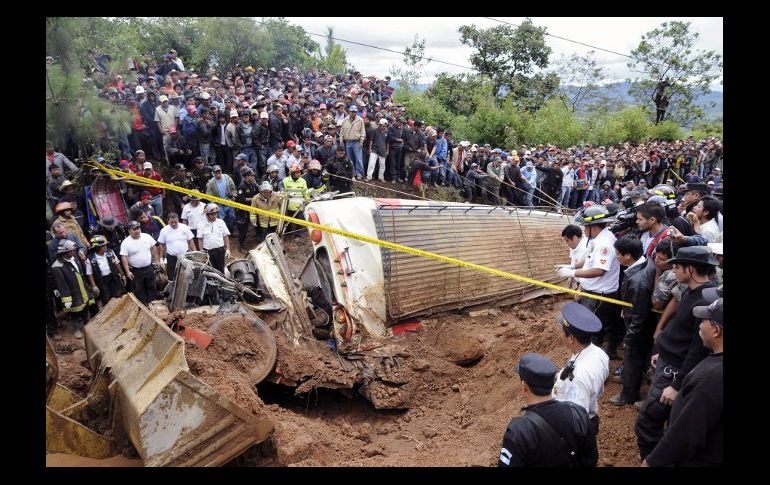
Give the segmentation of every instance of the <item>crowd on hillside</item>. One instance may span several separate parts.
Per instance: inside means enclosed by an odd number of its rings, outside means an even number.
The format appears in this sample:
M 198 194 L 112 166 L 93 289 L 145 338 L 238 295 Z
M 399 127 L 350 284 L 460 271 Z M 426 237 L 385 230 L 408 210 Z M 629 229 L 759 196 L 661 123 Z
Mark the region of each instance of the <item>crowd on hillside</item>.
M 604 147 L 587 145 L 564 147 L 542 144 L 507 148 L 456 140 L 450 130 L 413 117 L 394 99 L 389 77 L 365 76 L 358 72 L 334 75 L 322 71 L 241 66 L 221 72 L 188 70 L 172 49 L 158 65 L 135 65 L 135 79 L 127 82 L 115 74 L 99 94 L 131 112 L 131 131 L 118 142 L 121 155 L 112 165 L 120 170 L 198 191 L 201 195 L 190 197 L 123 179 L 118 182 L 131 216 L 127 228 L 108 214 L 90 224 L 86 215 L 85 189 L 95 174 L 87 173 L 75 184 L 67 176 L 80 168 L 51 144 L 46 147 L 47 220 L 52 238 L 48 244 L 49 281 L 56 308 L 63 308 L 82 324 L 93 309 L 129 289 L 146 302 L 157 296 L 150 279 L 164 257 L 171 278 L 178 255 L 197 248 L 209 252 L 213 266 L 222 272 L 230 251 L 229 235 L 237 236 L 243 250 L 251 226 L 260 241 L 279 224 L 277 220 L 205 203 L 207 194 L 277 212 L 286 198 L 288 213 L 302 217 L 303 203 L 322 191 L 348 192 L 360 181 L 438 185 L 459 189 L 467 202 L 576 209 L 578 226 L 569 225 L 562 234 L 571 251 L 572 264 L 557 268 L 560 277 L 574 279 L 584 292 L 635 302 L 631 310 L 583 297 L 579 302 L 593 318 L 571 309 L 563 314 L 565 336 L 576 354 L 558 375 L 540 357 L 523 358 L 518 368 L 534 406 L 551 398 L 581 403 L 595 433 L 599 429 L 596 401 L 609 374 L 608 362 L 624 352 L 623 363 L 614 377 L 623 384 L 623 392 L 612 401 L 619 406 L 641 403 L 636 428 L 641 456 L 647 464 L 721 464 L 721 436 L 700 431 L 721 432 L 721 379 L 715 387 L 712 373 L 704 378 L 700 362 L 721 368 L 706 358 L 710 349 L 721 348 L 723 320 L 709 304 L 717 300 L 708 289 L 721 284 L 723 159 L 721 139 L 660 141 Z M 524 440 L 512 436 L 521 429 L 508 427 L 500 464 L 538 463 L 533 445 L 541 431 L 527 427 Z M 546 374 L 568 376 L 581 370 L 581 354 L 592 381 L 579 390 Z M 676 401 L 692 404 L 693 395 L 711 399 L 710 415 L 700 417 Z M 656 363 L 648 396 L 643 400 L 639 390 L 651 356 Z M 525 447 L 532 456 L 518 456 L 508 446 Z M 711 379 L 702 390 L 693 380 Z M 701 318 L 719 329 L 703 328 Z

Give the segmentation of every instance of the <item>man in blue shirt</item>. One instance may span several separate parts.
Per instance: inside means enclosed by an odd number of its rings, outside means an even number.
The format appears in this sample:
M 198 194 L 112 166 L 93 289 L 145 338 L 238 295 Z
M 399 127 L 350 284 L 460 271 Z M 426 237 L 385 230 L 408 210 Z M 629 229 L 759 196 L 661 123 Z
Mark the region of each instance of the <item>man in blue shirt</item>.
M 445 174 L 448 167 L 447 156 L 447 142 L 443 135 L 444 135 L 444 129 L 439 127 L 436 130 L 437 133 L 434 147 L 429 157 L 435 157 L 439 166 L 439 183 L 443 185 L 446 180 Z

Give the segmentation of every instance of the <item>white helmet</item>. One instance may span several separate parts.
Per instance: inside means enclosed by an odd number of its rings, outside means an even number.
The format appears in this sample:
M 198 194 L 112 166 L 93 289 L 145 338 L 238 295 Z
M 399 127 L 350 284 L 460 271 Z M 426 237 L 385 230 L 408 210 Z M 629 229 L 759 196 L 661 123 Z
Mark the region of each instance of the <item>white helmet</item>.
M 209 203 L 205 206 L 204 211 L 207 215 L 208 214 L 213 212 L 214 213 L 218 212 L 219 209 L 217 204 L 213 203 Z
M 260 188 L 260 192 L 267 191 L 271 191 L 271 193 L 273 189 L 271 183 L 267 181 L 265 181 L 261 183 Z
M 267 173 L 270 173 L 274 171 L 279 171 L 278 165 L 272 164 L 267 167 Z
M 321 170 L 322 170 L 322 168 L 321 164 L 318 160 L 314 159 L 310 162 L 309 167 L 310 170 L 314 169 Z

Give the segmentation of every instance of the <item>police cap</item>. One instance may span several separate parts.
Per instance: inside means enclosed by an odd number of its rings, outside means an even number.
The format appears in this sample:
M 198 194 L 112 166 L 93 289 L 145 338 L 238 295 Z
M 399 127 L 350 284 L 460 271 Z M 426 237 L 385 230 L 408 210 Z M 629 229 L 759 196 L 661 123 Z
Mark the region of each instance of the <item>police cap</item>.
M 576 302 L 568 302 L 563 307 L 560 315 L 556 317 L 556 322 L 565 329 L 581 331 L 588 334 L 598 333 L 602 327 L 602 323 L 596 315 L 586 307 Z
M 558 369 L 554 363 L 544 356 L 536 353 L 526 353 L 520 359 L 514 370 L 520 375 L 521 379 L 531 387 L 542 389 L 549 389 L 553 386 Z

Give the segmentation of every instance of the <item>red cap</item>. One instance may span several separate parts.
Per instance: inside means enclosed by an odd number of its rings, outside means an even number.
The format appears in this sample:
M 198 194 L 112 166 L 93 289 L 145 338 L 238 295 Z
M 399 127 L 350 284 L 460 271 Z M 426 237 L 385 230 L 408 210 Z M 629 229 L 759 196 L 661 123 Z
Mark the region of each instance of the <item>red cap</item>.
M 288 148 L 291 148 L 295 146 L 295 142 L 293 140 L 289 140 L 286 144 L 287 149 Z
M 148 192 L 143 192 L 141 196 L 141 200 L 150 200 L 152 199 L 152 195 Z

